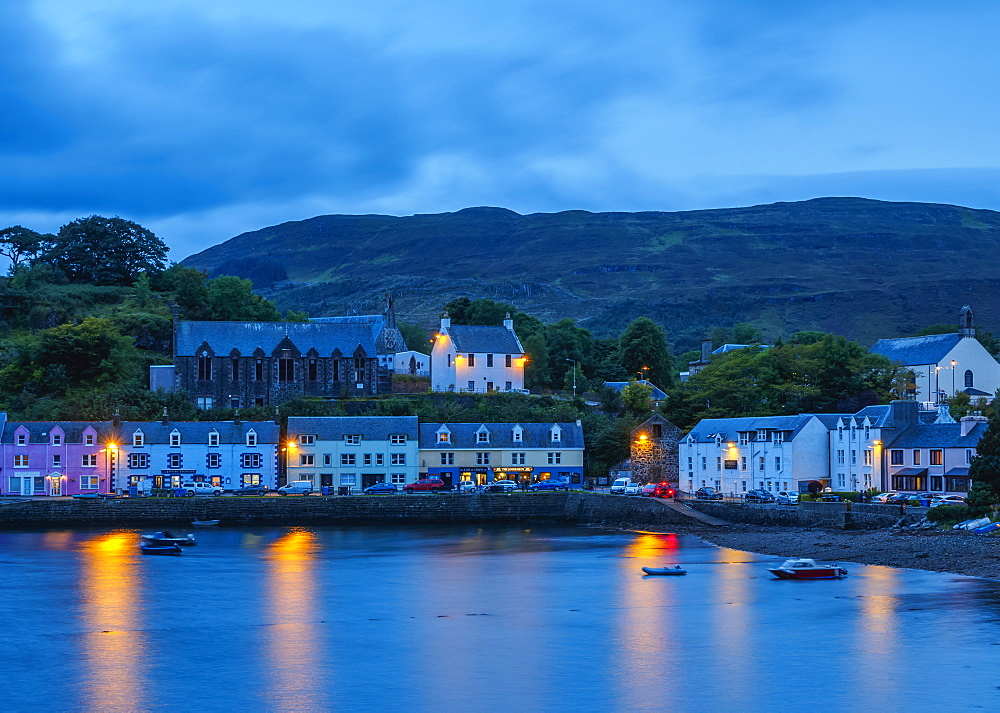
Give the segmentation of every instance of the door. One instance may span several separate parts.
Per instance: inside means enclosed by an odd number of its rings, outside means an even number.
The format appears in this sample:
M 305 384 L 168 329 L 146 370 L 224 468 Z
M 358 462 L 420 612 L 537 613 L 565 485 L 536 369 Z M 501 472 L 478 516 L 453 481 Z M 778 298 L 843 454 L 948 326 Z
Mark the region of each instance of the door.
M 385 482 L 385 474 L 362 474 L 361 478 L 362 480 L 362 489 L 369 487 L 379 482 Z
M 62 495 L 62 477 L 57 474 L 48 477 L 49 485 L 49 496 L 58 496 Z

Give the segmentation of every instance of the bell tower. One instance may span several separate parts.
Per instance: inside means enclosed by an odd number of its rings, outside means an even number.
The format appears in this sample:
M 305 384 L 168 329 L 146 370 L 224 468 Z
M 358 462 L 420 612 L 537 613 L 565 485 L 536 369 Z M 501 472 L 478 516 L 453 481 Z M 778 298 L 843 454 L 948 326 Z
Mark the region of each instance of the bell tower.
M 963 338 L 975 338 L 975 328 L 973 322 L 973 316 L 971 308 L 967 305 L 964 305 L 960 313 L 959 326 L 959 335 Z

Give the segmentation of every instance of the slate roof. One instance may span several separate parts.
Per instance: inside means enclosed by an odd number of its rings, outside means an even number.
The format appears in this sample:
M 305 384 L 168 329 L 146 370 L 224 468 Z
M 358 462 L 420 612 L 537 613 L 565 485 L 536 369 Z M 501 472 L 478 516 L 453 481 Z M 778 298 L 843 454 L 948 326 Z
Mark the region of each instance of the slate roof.
M 644 379 L 637 382 L 641 384 L 652 387 L 650 398 L 655 401 L 659 401 L 666 400 L 667 396 L 668 395 L 649 381 Z M 624 387 L 631 382 L 604 382 L 604 386 L 612 389 L 616 392 L 621 392 Z
M 259 444 L 277 444 L 280 440 L 280 427 L 272 421 L 253 422 L 245 421 L 238 423 L 231 421 L 209 421 L 195 422 L 181 421 L 175 422 L 169 421 L 165 424 L 161 421 L 142 422 L 132 421 L 125 421 L 121 424 L 120 435 L 124 441 L 131 442 L 131 436 L 136 430 L 141 430 L 146 444 L 168 444 L 170 435 L 175 430 L 179 432 L 181 445 L 192 443 L 207 444 L 209 434 L 213 429 L 219 432 L 220 443 L 244 443 L 248 432 L 252 430 L 256 433 Z
M 761 349 L 767 349 L 772 347 L 774 345 L 756 344 L 729 344 L 727 343 L 712 351 L 711 354 L 722 354 L 741 349 L 745 349 L 753 347 L 757 347 Z
M 408 440 L 416 441 L 418 437 L 418 416 L 390 417 L 379 417 L 288 417 L 287 432 L 290 438 L 302 434 L 315 434 L 318 440 L 341 440 L 347 435 L 361 435 L 363 440 L 388 440 L 389 434 L 405 434 Z
M 79 422 L 69 421 L 47 422 L 31 422 L 9 421 L 4 423 L 0 443 L 11 444 L 15 442 L 14 434 L 22 426 L 29 430 L 28 444 L 50 444 L 50 434 L 53 428 L 58 426 L 64 432 L 64 444 L 81 444 L 83 440 L 83 433 L 88 427 L 92 427 L 98 432 L 99 440 L 110 432 L 111 422 Z
M 175 350 L 176 356 L 194 356 L 203 342 L 207 342 L 218 355 L 228 355 L 234 347 L 240 354 L 249 356 L 259 347 L 269 356 L 283 339 L 287 336 L 303 354 L 314 347 L 321 356 L 328 356 L 338 349 L 344 355 L 352 355 L 359 345 L 370 358 L 377 353 L 376 342 L 385 324 L 384 317 L 377 316 L 330 318 L 338 321 L 296 323 L 288 322 L 240 322 L 182 321 L 178 323 Z
M 552 442 L 549 431 L 555 423 L 526 423 L 522 424 L 510 423 L 425 423 L 420 425 L 420 449 L 473 449 L 484 450 L 529 448 L 549 448 L 555 450 L 580 449 L 584 448 L 584 436 L 582 426 L 575 423 L 557 423 L 561 431 L 560 441 Z M 451 442 L 447 444 L 437 442 L 437 433 L 442 426 L 446 426 L 451 432 Z M 478 443 L 476 434 L 483 425 L 490 433 L 489 443 Z M 513 428 L 519 425 L 523 430 L 522 441 L 516 443 L 513 439 Z
M 523 348 L 515 334 L 504 326 L 457 325 L 448 328 L 447 333 L 451 338 L 457 352 L 483 353 L 524 354 Z
M 813 414 L 801 414 L 797 415 L 703 419 L 689 432 L 688 437 L 693 436 L 696 442 L 713 442 L 715 438 L 714 434 L 722 434 L 723 440 L 735 440 L 739 432 L 755 432 L 760 429 L 777 430 L 790 433 L 790 437 L 794 438 L 809 421 L 819 415 Z
M 961 423 L 941 424 L 936 423 L 912 425 L 899 434 L 887 447 L 900 449 L 911 448 L 969 448 L 974 449 L 987 428 L 987 423 L 980 422 L 965 436 L 961 436 Z
M 869 352 L 882 355 L 905 366 L 913 366 L 937 364 L 959 343 L 962 338 L 958 333 L 950 334 L 934 335 L 893 339 L 880 339 L 870 348 Z

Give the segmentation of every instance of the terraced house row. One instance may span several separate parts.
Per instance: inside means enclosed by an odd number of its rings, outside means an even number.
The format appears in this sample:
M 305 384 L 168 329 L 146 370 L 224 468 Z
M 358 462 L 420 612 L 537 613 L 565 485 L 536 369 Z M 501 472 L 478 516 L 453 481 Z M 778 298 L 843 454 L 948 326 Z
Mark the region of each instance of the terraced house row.
M 356 491 L 378 482 L 404 484 L 432 474 L 450 483 L 463 479 L 484 483 L 505 478 L 531 482 L 556 477 L 581 484 L 584 440 L 581 423 L 544 424 L 480 423 L 419 424 L 416 417 L 357 417 L 289 418 L 285 434 L 274 421 L 232 421 L 176 422 L 165 413 L 160 421 L 14 422 L 0 412 L 0 492 L 7 495 L 48 496 L 127 492 L 131 486 L 142 490 L 179 488 L 186 482 L 205 482 L 227 490 L 261 483 L 272 489 L 290 480 L 311 480 L 317 488 L 332 487 Z

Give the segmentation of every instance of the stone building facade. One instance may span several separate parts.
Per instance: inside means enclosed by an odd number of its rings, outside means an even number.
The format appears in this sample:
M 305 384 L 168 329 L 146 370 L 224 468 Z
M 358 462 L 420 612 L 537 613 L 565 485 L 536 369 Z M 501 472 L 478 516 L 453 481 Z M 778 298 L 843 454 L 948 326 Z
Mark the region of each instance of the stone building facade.
M 681 430 L 661 415 L 655 414 L 632 431 L 630 454 L 632 480 L 643 483 L 667 481 L 677 486 L 679 477 L 678 454 L 678 446 L 681 436 Z

